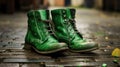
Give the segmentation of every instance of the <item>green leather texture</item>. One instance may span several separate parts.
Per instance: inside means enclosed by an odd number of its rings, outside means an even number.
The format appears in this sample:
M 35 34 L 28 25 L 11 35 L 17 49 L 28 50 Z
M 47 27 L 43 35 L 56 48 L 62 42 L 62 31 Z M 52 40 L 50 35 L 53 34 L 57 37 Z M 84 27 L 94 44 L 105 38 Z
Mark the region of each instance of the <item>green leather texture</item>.
M 52 20 L 54 24 L 55 33 L 59 41 L 61 41 L 67 43 L 70 49 L 76 51 L 80 52 L 83 51 L 88 51 L 94 49 L 92 48 L 97 48 L 98 46 L 96 43 L 92 42 L 88 42 L 84 39 L 83 38 L 81 34 L 78 34 L 80 33 L 76 30 L 75 26 L 76 28 L 75 24 L 75 20 L 73 19 L 75 19 L 75 15 L 76 11 L 75 9 L 56 9 L 51 11 L 52 16 Z
M 50 24 L 51 23 L 46 21 L 50 19 L 49 16 L 49 11 L 47 10 L 32 10 L 30 11 L 29 11 L 27 15 L 28 17 L 28 26 L 27 33 L 25 39 L 25 43 L 29 44 L 33 46 L 35 47 L 33 48 L 37 48 L 35 49 L 41 52 L 46 52 L 46 54 L 49 50 L 50 51 L 54 52 L 54 50 L 60 50 L 62 48 L 68 46 L 64 43 L 59 43 L 57 39 L 56 41 L 56 37 L 55 39 L 53 35 L 51 34 L 54 34 L 50 32 L 52 32 Z

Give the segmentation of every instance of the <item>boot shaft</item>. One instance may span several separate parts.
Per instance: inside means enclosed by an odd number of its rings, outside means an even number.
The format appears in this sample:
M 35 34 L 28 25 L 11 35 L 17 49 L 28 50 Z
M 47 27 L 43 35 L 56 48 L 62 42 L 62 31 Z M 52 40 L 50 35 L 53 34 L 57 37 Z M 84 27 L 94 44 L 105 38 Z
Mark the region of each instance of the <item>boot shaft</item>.
M 74 39 L 82 39 L 81 35 L 76 32 L 75 23 L 74 21 L 75 17 L 75 11 L 76 13 L 75 9 L 55 9 L 57 10 L 53 10 L 51 11 L 52 17 L 52 19 L 55 25 L 55 32 L 58 37 L 59 38 L 63 38 L 61 39 L 67 40 L 68 43 L 68 39 L 70 41 Z
M 75 15 L 76 11 L 75 9 L 55 9 L 57 10 L 53 10 L 51 11 L 52 17 L 53 22 L 57 25 L 57 24 L 60 25 L 58 24 L 63 25 L 60 23 L 64 23 L 68 22 L 69 24 L 70 20 L 74 20 L 75 19 Z
M 49 33 L 51 29 L 50 30 L 50 25 L 48 19 L 49 21 L 49 11 L 47 10 L 34 10 L 36 11 L 33 10 L 29 12 L 28 11 L 27 17 L 28 15 L 28 31 L 31 31 L 33 36 L 34 36 L 43 41 L 47 39 L 50 35 L 50 33 Z

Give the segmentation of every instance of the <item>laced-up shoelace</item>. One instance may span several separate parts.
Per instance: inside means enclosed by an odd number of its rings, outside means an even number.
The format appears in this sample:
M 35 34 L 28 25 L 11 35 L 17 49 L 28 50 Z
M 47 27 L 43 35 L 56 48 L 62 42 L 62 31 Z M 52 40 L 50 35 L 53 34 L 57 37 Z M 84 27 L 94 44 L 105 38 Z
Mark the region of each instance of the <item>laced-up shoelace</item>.
M 74 40 L 75 32 L 76 31 L 71 32 L 72 30 L 72 26 L 69 20 L 66 15 L 66 11 L 62 11 L 63 15 L 62 14 L 63 17 L 65 26 L 68 33 L 68 37 L 70 38 L 69 40 L 70 42 L 73 38 Z M 70 36 L 70 33 L 72 33 L 72 36 Z
M 54 32 L 53 31 L 53 27 L 51 26 L 54 26 L 52 22 L 51 23 L 51 19 L 47 20 L 41 20 L 41 21 L 46 23 L 45 27 L 46 27 L 48 32 L 51 36 L 55 36 Z
M 53 34 L 54 34 L 51 28 L 51 20 L 50 19 L 48 20 L 43 20 L 39 18 L 37 20 L 34 16 L 36 22 L 39 21 L 45 23 L 44 29 L 45 28 L 47 30 L 42 33 L 46 35 L 46 39 L 44 39 L 43 43 L 47 41 L 49 36 L 49 35 L 54 37 Z M 42 37 L 41 34 L 40 36 Z M 39 16 L 38 15 L 38 17 L 39 17 Z
M 75 31 L 72 31 L 73 30 L 73 28 L 70 22 L 70 23 L 68 18 L 64 18 L 64 24 L 65 24 L 65 26 L 68 33 L 69 41 L 73 40 L 75 36 Z M 70 36 L 70 32 L 72 34 L 72 36 Z M 72 31 L 72 32 L 71 32 Z
M 51 20 L 44 20 L 38 19 L 38 20 L 43 22 L 44 24 L 45 22 L 45 27 L 43 28 L 48 29 L 44 32 L 42 33 L 46 34 L 46 38 L 43 43 L 47 41 L 48 39 L 47 35 L 48 36 L 49 35 L 55 37 L 53 30 L 52 32 L 51 23 L 52 25 Z M 46 33 L 46 31 L 47 31 L 47 32 Z
M 75 23 L 77 22 L 73 19 L 69 19 L 69 23 L 70 21 L 73 27 L 77 34 L 78 33 L 79 33 L 77 29 Z
M 76 24 L 75 26 L 76 21 L 73 19 L 69 19 L 69 23 L 70 21 L 73 27 L 75 32 L 83 39 L 82 35 L 80 33 L 77 29 Z

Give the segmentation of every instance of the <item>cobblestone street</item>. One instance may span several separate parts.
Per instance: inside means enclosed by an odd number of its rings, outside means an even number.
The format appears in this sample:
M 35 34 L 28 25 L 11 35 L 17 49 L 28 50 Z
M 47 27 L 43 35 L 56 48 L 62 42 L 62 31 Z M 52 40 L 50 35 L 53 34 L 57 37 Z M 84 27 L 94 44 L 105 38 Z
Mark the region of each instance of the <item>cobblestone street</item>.
M 120 61 L 118 63 L 114 63 L 113 61 L 115 58 L 111 56 L 112 51 L 116 48 L 120 48 L 120 13 L 110 12 L 106 12 L 98 11 L 94 9 L 77 9 L 76 18 L 76 24 L 77 28 L 84 38 L 88 40 L 92 40 L 100 44 L 100 49 L 91 52 L 83 53 L 75 53 L 71 52 L 68 50 L 65 51 L 47 55 L 42 55 L 37 53 L 32 49 L 23 49 L 24 45 L 24 41 L 25 35 L 27 31 L 27 17 L 25 12 L 18 12 L 11 15 L 9 14 L 0 14 L 0 67 L 62 67 L 66 66 L 77 67 L 101 67 L 103 63 L 108 65 L 106 66 L 109 67 L 120 67 Z M 116 58 L 118 59 L 120 60 L 120 58 Z M 52 9 L 54 8 L 49 8 Z

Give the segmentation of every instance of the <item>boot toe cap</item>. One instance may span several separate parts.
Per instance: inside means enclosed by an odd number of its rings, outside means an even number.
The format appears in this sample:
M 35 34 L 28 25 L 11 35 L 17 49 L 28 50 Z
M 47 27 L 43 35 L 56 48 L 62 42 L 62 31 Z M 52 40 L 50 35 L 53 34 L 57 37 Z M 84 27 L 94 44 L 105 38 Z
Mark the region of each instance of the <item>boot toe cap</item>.
M 78 42 L 76 42 L 70 46 L 71 50 L 81 52 L 91 51 L 99 48 L 99 45 L 97 43 L 93 42 L 82 42 L 84 43 Z

